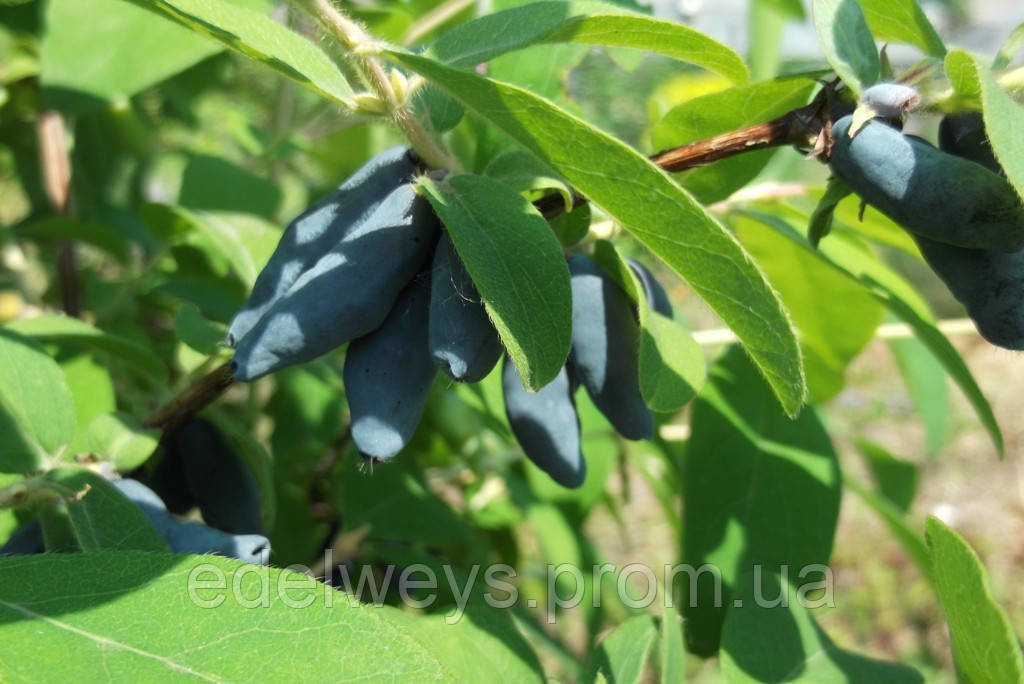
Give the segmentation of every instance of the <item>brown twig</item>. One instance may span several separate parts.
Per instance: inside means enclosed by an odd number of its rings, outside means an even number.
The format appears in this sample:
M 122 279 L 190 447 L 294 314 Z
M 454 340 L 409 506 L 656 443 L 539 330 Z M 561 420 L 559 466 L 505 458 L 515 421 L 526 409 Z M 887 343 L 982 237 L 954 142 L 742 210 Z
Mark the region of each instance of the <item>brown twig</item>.
M 144 421 L 143 426 L 169 430 L 181 424 L 211 403 L 234 382 L 232 365 L 229 361 L 201 378 L 186 390 L 158 409 Z
M 674 148 L 661 151 L 650 157 L 651 161 L 662 169 L 671 172 L 679 172 L 706 165 L 741 153 L 788 144 L 789 122 L 785 116 L 774 120 L 739 129 Z
M 815 148 L 823 131 L 827 134 L 830 106 L 834 92 L 834 84 L 828 84 L 810 104 L 791 111 L 773 120 L 738 129 L 669 149 L 663 150 L 649 157 L 654 164 L 668 172 L 680 172 L 700 167 L 740 154 L 757 150 L 789 145 L 802 148 Z M 544 218 L 550 220 L 564 213 L 565 207 L 560 194 L 552 194 L 539 199 L 534 204 Z M 573 202 L 574 209 L 588 200 L 574 193 Z
M 61 216 L 71 216 L 71 165 L 64 121 L 59 113 L 53 110 L 47 110 L 40 113 L 37 123 L 37 135 L 43 184 L 48 199 L 55 213 Z M 77 259 L 74 242 L 70 240 L 63 240 L 58 244 L 57 259 L 57 273 L 63 311 L 69 316 L 78 317 L 81 312 L 81 298 L 78 285 Z

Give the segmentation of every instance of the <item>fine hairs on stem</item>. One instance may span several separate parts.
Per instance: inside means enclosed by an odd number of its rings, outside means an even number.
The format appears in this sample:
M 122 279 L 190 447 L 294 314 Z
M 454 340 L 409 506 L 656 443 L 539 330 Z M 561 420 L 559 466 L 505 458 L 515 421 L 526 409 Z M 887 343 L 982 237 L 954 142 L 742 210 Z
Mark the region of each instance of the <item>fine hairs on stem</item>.
M 292 4 L 312 16 L 321 27 L 344 47 L 367 84 L 380 99 L 393 122 L 408 139 L 412 147 L 426 164 L 435 169 L 455 169 L 456 164 L 451 156 L 437 141 L 432 138 L 408 109 L 406 103 L 399 100 L 385 69 L 377 58 L 366 53 L 375 41 L 360 25 L 327 0 L 291 0 Z

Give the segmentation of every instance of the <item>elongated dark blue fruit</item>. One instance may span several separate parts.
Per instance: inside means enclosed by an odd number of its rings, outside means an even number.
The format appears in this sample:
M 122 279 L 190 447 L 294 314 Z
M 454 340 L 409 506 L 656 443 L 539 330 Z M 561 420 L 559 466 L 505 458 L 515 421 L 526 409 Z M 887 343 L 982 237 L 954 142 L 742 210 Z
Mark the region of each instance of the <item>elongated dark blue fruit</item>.
M 446 232 L 438 242 L 433 261 L 429 326 L 429 349 L 435 364 L 453 379 L 462 382 L 478 382 L 488 375 L 502 355 L 503 349 L 498 333 L 491 322 L 477 289 L 457 254 Z
M 234 534 L 258 534 L 263 532 L 260 515 L 260 493 L 255 480 L 247 465 L 225 440 L 214 425 L 203 419 L 193 419 L 167 434 L 163 443 L 165 461 L 178 461 L 192 498 L 198 506 L 206 524 L 220 530 Z
M 673 318 L 674 311 L 666 291 L 656 279 L 651 271 L 643 264 L 633 259 L 627 259 L 626 261 L 637 276 L 643 286 L 647 302 L 651 309 L 669 318 Z
M 234 347 L 256 324 L 278 298 L 284 294 L 299 277 L 348 233 L 358 229 L 374 212 L 394 188 L 412 179 L 418 169 L 407 147 L 394 147 L 374 157 L 339 187 L 315 203 L 291 222 L 284 232 L 274 252 L 258 276 L 247 302 L 231 323 L 227 336 L 228 345 Z
M 520 374 L 510 359 L 506 355 L 502 371 L 502 382 L 506 413 L 512 431 L 527 457 L 558 483 L 569 488 L 576 488 L 582 485 L 586 476 L 586 463 L 581 450 L 580 424 L 573 397 L 573 389 L 568 370 L 564 367 L 552 381 L 536 392 L 528 392 L 524 388 Z
M 939 148 L 946 152 L 979 163 L 995 173 L 1002 175 L 1004 172 L 995 155 L 987 136 L 981 112 L 963 112 L 944 116 L 940 122 L 938 132 Z
M 371 334 L 353 341 L 347 350 L 343 373 L 344 384 L 351 415 L 351 437 L 357 449 L 363 456 L 376 461 L 386 461 L 398 454 L 408 443 L 421 419 L 429 391 L 437 370 L 430 356 L 427 344 L 427 332 L 430 298 L 430 277 L 425 273 L 416 278 L 401 294 L 383 324 Z
M 134 479 L 122 479 L 112 482 L 117 489 L 140 508 L 150 522 L 175 553 L 188 554 L 217 554 L 254 564 L 265 565 L 269 563 L 270 549 L 269 539 L 257 534 L 235 535 L 195 522 L 178 521 L 168 513 L 161 499 L 149 488 Z
M 619 433 L 628 439 L 649 439 L 654 435 L 654 415 L 644 402 L 639 389 L 638 361 L 640 332 L 632 307 L 632 302 L 616 283 L 606 276 L 592 260 L 584 255 L 574 255 L 569 261 L 572 292 L 572 338 L 568 364 L 574 376 L 586 389 L 594 403 Z
M 966 249 L 915 236 L 915 241 L 928 264 L 966 309 L 980 334 L 992 344 L 1011 350 L 1024 350 L 1024 250 L 1012 253 Z
M 833 125 L 834 144 L 830 165 L 832 172 L 867 202 L 916 235 L 962 247 L 1012 252 L 1024 248 L 1024 207 L 1015 191 L 1006 180 L 981 165 L 944 152 L 919 139 L 904 135 L 877 119 L 867 123 L 851 141 L 848 134 L 851 117 L 844 117 Z
M 38 520 L 33 519 L 16 530 L 0 548 L 0 556 L 9 556 L 32 555 L 44 552 L 45 546 L 41 525 Z
M 277 370 L 314 359 L 343 344 L 371 332 L 381 325 L 403 287 L 412 279 L 432 253 L 436 242 L 438 223 L 426 200 L 417 196 L 411 184 L 404 184 L 393 190 L 372 215 L 298 278 L 286 294 L 281 296 L 238 345 L 234 358 L 236 380 L 250 381 Z

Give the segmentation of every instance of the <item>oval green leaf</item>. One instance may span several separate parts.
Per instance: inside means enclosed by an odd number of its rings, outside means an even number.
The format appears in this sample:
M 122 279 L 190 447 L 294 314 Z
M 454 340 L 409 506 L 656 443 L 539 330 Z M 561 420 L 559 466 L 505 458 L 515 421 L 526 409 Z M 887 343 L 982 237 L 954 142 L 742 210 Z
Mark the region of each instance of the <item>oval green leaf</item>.
M 859 0 L 866 20 L 872 32 L 879 40 L 903 43 L 918 47 L 927 55 L 942 57 L 946 54 L 946 48 L 942 40 L 916 0 Z
M 156 386 L 164 386 L 167 381 L 167 372 L 162 360 L 147 347 L 133 340 L 102 330 L 75 318 L 64 316 L 43 316 L 35 318 L 21 319 L 10 323 L 8 327 L 16 332 L 39 341 L 63 344 L 72 344 L 102 353 L 108 358 Z
M 6 326 L 0 329 L 0 472 L 18 473 L 39 469 L 45 464 L 48 458 L 72 440 L 75 431 L 76 415 L 71 394 L 64 376 L 56 362 L 34 341 Z
M 122 413 L 113 412 L 102 414 L 93 419 L 88 426 L 85 439 L 88 449 L 99 459 L 113 463 L 116 469 L 123 472 L 131 470 L 145 462 L 158 446 L 160 435 L 160 430 L 142 428 L 132 416 Z
M 1004 439 L 990 404 L 958 351 L 936 326 L 932 312 L 917 290 L 879 258 L 869 247 L 846 236 L 836 234 L 823 241 L 818 250 L 812 249 L 806 239 L 784 220 L 772 215 L 747 213 L 794 240 L 803 248 L 866 287 L 876 299 L 913 329 L 916 336 L 930 351 L 961 390 L 974 409 L 982 424 L 988 432 L 999 456 L 1004 453 Z
M 858 96 L 862 90 L 878 81 L 881 65 L 875 42 L 864 15 L 856 0 L 812 0 L 813 21 L 823 51 L 827 61 L 842 81 Z
M 196 32 L 206 36 L 243 55 L 260 62 L 289 78 L 327 98 L 352 107 L 353 91 L 343 75 L 327 55 L 315 44 L 260 12 L 220 0 L 128 0 L 137 5 L 155 11 L 176 21 Z
M 543 674 L 532 649 L 497 610 L 471 602 L 462 620 L 446 625 L 443 616 L 410 615 L 390 606 L 366 605 L 303 574 L 271 568 L 261 568 L 214 556 L 189 556 L 125 551 L 0 558 L 0 628 L 4 644 L 19 644 L 0 659 L 0 676 L 3 680 L 72 678 L 81 681 L 120 679 L 143 681 L 190 679 L 210 681 L 238 681 L 254 679 L 254 658 L 258 657 L 258 679 L 281 682 L 299 677 L 327 681 L 375 678 L 375 674 L 400 681 L 488 681 L 499 671 L 509 682 L 544 682 Z
M 638 615 L 624 621 L 598 645 L 593 655 L 592 672 L 595 679 L 602 674 L 607 681 L 617 684 L 637 684 L 641 679 L 648 656 L 655 642 L 658 631 L 652 618 L 647 615 Z
M 994 599 L 987 573 L 977 554 L 965 540 L 952 529 L 935 517 L 929 517 L 926 526 L 926 539 L 930 553 L 935 587 L 949 625 L 953 653 L 958 669 L 966 681 L 983 682 L 1024 682 L 1024 661 L 1019 640 L 1007 615 Z
M 111 99 L 130 96 L 171 76 L 216 53 L 222 48 L 163 18 L 119 0 L 53 0 L 46 5 L 46 29 L 40 45 L 42 70 L 41 81 L 48 105 L 71 111 L 84 111 L 103 107 Z
M 457 251 L 485 303 L 487 310 L 527 389 L 536 390 L 553 380 L 565 363 L 570 347 L 572 310 L 569 274 L 560 244 L 544 219 L 530 202 L 504 183 L 486 176 L 458 175 L 448 178 L 443 186 L 425 177 L 419 185 L 447 230 Z
M 85 468 L 68 466 L 49 471 L 44 477 L 66 497 L 67 518 L 79 547 L 86 552 L 95 552 L 107 550 L 130 550 L 168 552 L 169 548 L 138 506 L 132 502 L 103 477 Z
M 738 84 L 749 80 L 749 71 L 740 56 L 728 47 L 687 26 L 644 15 L 633 14 L 620 7 L 605 3 L 548 1 L 531 3 L 488 15 L 463 24 L 446 33 L 431 46 L 431 54 L 443 62 L 459 67 L 470 67 L 505 53 L 540 43 L 571 43 L 640 49 L 658 53 L 705 68 L 721 75 Z
M 715 580 L 713 571 L 680 578 L 688 645 L 696 653 L 709 656 L 717 650 L 727 608 L 732 605 L 737 578 L 744 570 L 759 564 L 765 572 L 779 572 L 784 565 L 795 572 L 813 565 L 825 566 L 829 560 L 839 512 L 841 480 L 837 456 L 823 425 L 813 409 L 806 410 L 795 420 L 789 420 L 772 399 L 768 388 L 744 355 L 734 345 L 711 370 L 708 384 L 692 407 L 691 430 L 683 472 L 683 563 L 695 569 L 709 564 L 718 569 L 721 579 Z
M 813 594 L 808 594 L 800 587 L 773 572 L 748 571 L 739 578 L 736 603 L 729 611 L 725 625 L 720 655 L 723 673 L 726 684 L 752 684 L 766 682 L 799 682 L 810 684 L 825 682 L 871 682 L 877 684 L 912 684 L 924 681 L 922 675 L 911 667 L 872 659 L 841 648 L 825 633 L 810 614 L 807 605 L 822 605 Z

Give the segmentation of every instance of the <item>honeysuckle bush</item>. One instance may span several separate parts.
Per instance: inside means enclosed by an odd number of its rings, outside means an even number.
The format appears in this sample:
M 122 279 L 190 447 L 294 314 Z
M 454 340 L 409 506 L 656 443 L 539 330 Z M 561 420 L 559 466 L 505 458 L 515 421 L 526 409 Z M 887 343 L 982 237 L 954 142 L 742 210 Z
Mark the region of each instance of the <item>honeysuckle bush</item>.
M 991 439 L 991 459 L 1004 457 L 1003 437 L 988 400 L 917 286 L 892 263 L 926 259 L 993 343 L 1019 349 L 1024 275 L 1015 240 L 1024 190 L 1022 24 L 985 55 L 948 47 L 914 0 L 817 0 L 753 6 L 756 47 L 746 62 L 733 48 L 633 3 L 415 1 L 335 4 L 324 0 L 10 0 L 0 3 L 0 322 L 0 679 L 382 679 L 679 681 L 710 657 L 726 681 L 921 681 L 934 664 L 883 662 L 837 645 L 819 625 L 815 613 L 837 604 L 830 562 L 842 495 L 858 498 L 876 513 L 932 588 L 947 622 L 955 671 L 969 681 L 1024 681 L 1020 644 L 976 553 L 954 529 L 931 517 L 923 530 L 910 518 L 919 458 L 860 440 L 872 482 L 842 472 L 826 412 L 847 381 L 844 371 L 886 322 L 902 321 L 913 337 L 891 347 L 919 412 L 928 456 L 942 454 L 949 418 L 945 387 L 951 379 Z M 290 221 L 386 149 L 406 145 L 417 167 L 403 201 L 430 207 L 507 354 L 482 381 L 462 384 L 442 374 L 407 391 L 422 403 L 396 457 L 366 457 L 346 396 L 344 339 L 245 378 L 228 331 Z M 617 393 L 591 388 L 578 347 L 588 320 L 565 260 L 612 287 L 634 332 L 607 347 L 626 350 L 634 410 L 653 411 L 656 430 L 627 435 L 609 407 Z M 627 472 L 643 479 L 676 541 L 674 566 L 594 573 L 609 557 L 587 518 L 637 505 L 610 483 Z M 986 209 L 956 203 L 957 178 L 942 179 L 944 159 L 970 154 L 942 143 L 943 154 L 892 130 L 956 114 L 975 118 L 976 183 L 1004 204 L 981 245 L 972 243 Z M 942 201 L 881 189 L 888 164 L 829 175 L 833 147 L 855 160 L 873 136 L 926 152 Z M 535 465 L 539 448 L 515 421 L 555 419 L 586 463 L 568 474 Z M 366 282 L 350 277 L 344 292 L 328 285 L 285 313 L 300 321 L 342 302 L 391 309 Z M 814 23 L 821 57 L 795 64 L 778 58 L 779 31 L 787 21 Z M 691 295 L 704 301 L 734 341 L 710 346 Z M 852 113 L 836 132 L 876 131 L 835 144 L 830 123 Z M 290 279 L 318 271 L 296 261 Z M 529 404 L 558 386 L 557 402 Z M 411 369 L 397 352 L 391 373 Z M 360 370 L 393 350 L 360 359 Z M 395 338 L 418 340 L 416 325 Z M 379 248 L 381 268 L 396 255 Z

